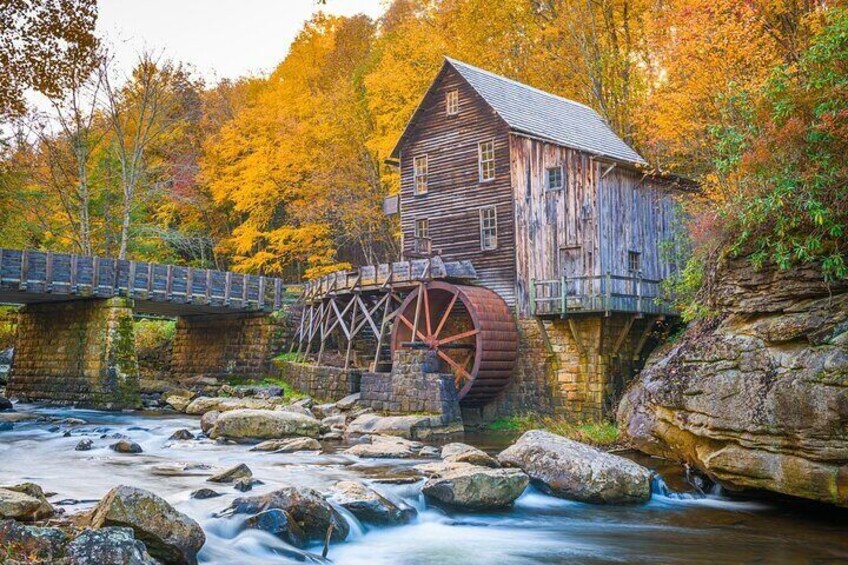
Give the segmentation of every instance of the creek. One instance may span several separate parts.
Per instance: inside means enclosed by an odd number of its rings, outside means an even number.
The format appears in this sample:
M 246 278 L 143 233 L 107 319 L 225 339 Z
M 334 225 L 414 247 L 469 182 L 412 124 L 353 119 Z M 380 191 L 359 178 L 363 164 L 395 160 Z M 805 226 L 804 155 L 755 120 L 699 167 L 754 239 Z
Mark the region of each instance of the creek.
M 267 533 L 242 528 L 243 517 L 214 517 L 239 495 L 231 486 L 208 483 L 205 479 L 215 470 L 245 462 L 262 483 L 249 494 L 259 494 L 284 486 L 308 486 L 324 492 L 337 480 L 362 479 L 391 499 L 402 499 L 418 509 L 418 517 L 406 526 L 372 528 L 361 525 L 347 512 L 352 528 L 347 541 L 331 545 L 328 558 L 334 563 L 378 565 L 446 563 L 477 564 L 580 563 L 796 563 L 848 561 L 847 510 L 772 498 L 742 498 L 718 492 L 700 496 L 683 480 L 680 467 L 666 461 L 631 455 L 660 474 L 651 502 L 636 506 L 606 506 L 585 504 L 554 498 L 530 487 L 508 511 L 484 513 L 454 512 L 427 505 L 419 491 L 424 481 L 389 484 L 386 479 L 416 476 L 411 467 L 427 460 L 362 460 L 335 452 L 343 446 L 325 443 L 325 453 L 304 452 L 291 454 L 252 452 L 248 445 L 221 445 L 209 440 L 171 441 L 167 438 L 181 427 L 199 434 L 199 419 L 187 416 L 144 413 L 116 413 L 17 405 L 16 411 L 48 418 L 81 418 L 87 424 L 72 426 L 43 419 L 16 423 L 13 430 L 0 433 L 0 485 L 32 480 L 54 494 L 50 500 L 72 514 L 88 509 L 112 487 L 123 484 L 149 489 L 200 523 L 208 539 L 199 556 L 202 563 L 307 563 L 323 550 L 319 544 L 302 553 Z M 142 446 L 144 453 L 134 455 L 118 454 L 108 448 L 114 434 L 125 435 Z M 465 441 L 494 453 L 505 445 L 503 436 L 468 436 Z M 190 492 L 208 486 L 225 495 L 207 500 L 191 499 Z M 95 442 L 92 451 L 74 451 L 76 444 L 86 436 Z

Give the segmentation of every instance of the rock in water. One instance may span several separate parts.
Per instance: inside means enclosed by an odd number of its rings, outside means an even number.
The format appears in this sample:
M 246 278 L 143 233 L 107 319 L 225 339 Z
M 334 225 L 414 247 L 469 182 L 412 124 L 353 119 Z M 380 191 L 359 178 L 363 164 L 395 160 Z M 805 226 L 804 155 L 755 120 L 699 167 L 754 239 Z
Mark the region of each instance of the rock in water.
M 201 418 L 200 426 L 203 433 L 209 435 L 215 424 L 220 413 L 216 411 L 205 412 Z
M 825 282 L 819 270 L 808 266 L 782 270 L 768 266 L 756 271 L 746 259 L 729 260 L 716 270 L 707 305 L 719 317 L 691 324 L 677 341 L 655 352 L 625 395 L 617 411 L 624 439 L 642 452 L 683 461 L 725 485 L 737 489 L 762 489 L 848 507 L 848 334 L 848 281 Z
M 91 439 L 85 438 L 79 441 L 75 447 L 75 451 L 87 451 L 92 449 L 93 445 L 93 441 Z
M 257 496 L 237 498 L 225 513 L 241 513 L 256 514 L 267 510 L 276 509 L 282 510 L 288 513 L 302 530 L 305 538 L 309 542 L 323 541 L 329 527 L 333 525 L 332 541 L 343 541 L 349 533 L 349 527 L 343 516 L 336 510 L 317 492 L 308 488 L 287 487 L 267 494 Z
M 203 488 L 193 491 L 189 496 L 194 499 L 201 499 L 199 500 L 214 498 L 222 496 L 222 494 L 208 488 Z
M 13 410 L 13 405 L 11 401 L 6 398 L 2 396 L 0 396 L 0 411 L 9 411 Z
M 280 509 L 270 509 L 251 516 L 245 520 L 244 524 L 246 528 L 257 529 L 267 532 L 296 547 L 302 548 L 306 546 L 305 534 L 288 512 Z
M 165 562 L 183 565 L 193 565 L 197 563 L 196 555 L 205 542 L 205 535 L 199 524 L 189 517 L 176 510 L 162 498 L 148 491 L 138 488 L 126 486 L 119 486 L 112 489 L 90 513 L 90 526 L 96 529 L 108 526 L 131 527 L 137 538 L 143 541 L 150 555 Z
M 192 440 L 196 438 L 189 430 L 185 429 L 179 429 L 174 432 L 169 438 L 171 440 Z
M 267 440 L 251 448 L 251 451 L 269 451 L 279 453 L 288 453 L 300 451 L 321 451 L 321 445 L 315 438 L 295 437 L 295 438 Z
M 51 504 L 47 501 L 41 488 L 33 483 L 25 483 L 0 488 L 0 519 L 9 518 L 27 521 L 44 519 L 53 515 L 54 510 Z
M 461 443 L 450 443 L 443 446 L 441 452 L 441 458 L 446 461 L 451 462 L 466 463 L 495 468 L 500 466 L 496 460 L 481 450 L 472 446 Z
M 225 483 L 231 483 L 239 479 L 246 478 L 250 479 L 253 474 L 249 467 L 245 464 L 241 463 L 224 471 L 214 475 L 207 480 L 208 482 Z
M 296 413 L 271 410 L 233 410 L 219 415 L 209 436 L 214 439 L 218 438 L 235 439 L 276 439 L 296 436 L 317 437 L 319 433 L 319 423 L 316 419 Z
M 282 399 L 237 398 L 228 397 L 201 397 L 193 400 L 185 409 L 186 413 L 192 415 L 201 415 L 209 411 L 226 412 L 234 410 L 242 410 L 246 409 L 261 410 L 273 410 L 282 402 Z
M 529 482 L 528 476 L 520 469 L 497 469 L 462 463 L 449 463 L 425 466 L 431 475 L 421 491 L 428 497 L 453 507 L 476 510 L 503 508 L 510 505 L 523 493 Z
M 248 477 L 237 478 L 233 483 L 235 490 L 242 492 L 246 492 L 252 490 L 254 482 L 252 478 Z
M 58 562 L 60 557 L 64 552 L 64 546 L 68 541 L 68 535 L 57 528 L 48 527 L 28 526 L 12 520 L 2 520 L 0 524 L 0 547 L 10 554 L 24 556 L 37 562 L 49 563 Z M 0 556 L 4 551 L 0 550 Z
M 407 440 L 400 437 L 377 435 L 362 437 L 365 442 L 353 446 L 342 452 L 346 454 L 364 458 L 409 458 L 414 457 L 423 446 L 421 443 Z
M 361 399 L 361 393 L 355 393 L 350 395 L 349 395 L 336 402 L 336 407 L 341 410 L 344 411 L 352 410 L 358 404 Z
M 110 444 L 110 449 L 119 453 L 132 454 L 142 453 L 142 449 L 140 445 L 127 439 L 123 439 L 111 445 Z
M 558 497 L 593 503 L 637 503 L 649 500 L 651 494 L 650 485 L 652 474 L 650 470 L 622 457 L 606 453 L 587 445 L 541 430 L 533 430 L 527 432 L 514 444 L 499 454 L 498 461 L 504 466 L 520 468 L 542 489 Z
M 386 498 L 376 491 L 357 481 L 341 481 L 332 487 L 333 494 L 331 500 L 348 510 L 362 522 L 378 525 L 391 525 L 408 523 L 417 513 L 412 507 L 406 506 L 402 508 Z
M 144 543 L 135 539 L 133 529 L 122 527 L 108 527 L 95 530 L 86 530 L 67 545 L 65 560 L 60 562 L 67 565 L 119 564 L 124 565 L 157 565 L 159 562 L 151 557 L 146 548 Z

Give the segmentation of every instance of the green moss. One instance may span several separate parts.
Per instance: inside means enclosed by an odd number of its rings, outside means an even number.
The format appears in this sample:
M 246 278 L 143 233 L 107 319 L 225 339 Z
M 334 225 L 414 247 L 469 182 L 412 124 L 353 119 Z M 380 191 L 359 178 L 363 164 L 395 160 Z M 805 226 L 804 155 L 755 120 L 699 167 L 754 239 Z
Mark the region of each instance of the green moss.
M 285 352 L 281 353 L 273 358 L 274 361 L 278 361 L 298 363 L 304 362 L 307 359 L 304 355 L 293 352 Z
M 543 429 L 574 440 L 600 447 L 610 447 L 616 444 L 619 436 L 618 429 L 615 423 L 607 421 L 601 422 L 589 422 L 575 423 L 560 417 L 551 417 L 526 414 L 496 420 L 489 424 L 488 429 L 495 432 L 520 433 L 533 429 Z
M 279 377 L 267 377 L 259 381 L 246 377 L 229 377 L 228 384 L 232 386 L 254 385 L 255 386 L 275 386 L 280 387 L 283 391 L 283 397 L 292 400 L 296 400 L 307 397 L 307 395 L 293 388 L 291 384 Z

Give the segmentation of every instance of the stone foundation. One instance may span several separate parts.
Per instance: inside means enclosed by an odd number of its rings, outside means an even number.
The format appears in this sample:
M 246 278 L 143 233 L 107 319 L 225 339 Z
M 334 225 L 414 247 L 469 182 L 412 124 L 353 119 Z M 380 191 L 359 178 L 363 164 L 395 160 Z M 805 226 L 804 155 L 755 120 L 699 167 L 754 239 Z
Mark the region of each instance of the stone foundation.
M 322 366 L 284 361 L 279 361 L 274 363 L 278 374 L 295 389 L 317 399 L 329 401 L 336 401 L 346 396 L 360 391 L 361 372 L 356 369 L 345 370 L 341 368 Z
M 609 316 L 572 317 L 570 325 L 568 319 L 536 320 L 517 320 L 520 337 L 519 356 L 514 377 L 507 389 L 493 402 L 483 408 L 463 410 L 463 417 L 469 425 L 484 425 L 499 418 L 525 414 L 548 416 L 562 416 L 573 421 L 598 421 L 613 418 L 617 401 L 640 365 L 640 360 L 632 358 L 647 324 L 654 323 L 655 318 L 635 318 L 622 339 L 621 334 L 626 328 L 631 315 L 613 314 Z
M 132 301 L 125 299 L 91 299 L 56 303 L 31 304 L 24 307 L 19 311 L 15 353 L 6 394 L 26 400 L 46 401 L 105 409 L 118 409 L 138 406 L 140 402 L 138 386 L 138 368 L 134 346 Z
M 438 367 L 438 362 L 433 358 L 430 351 L 395 351 L 392 373 L 363 373 L 361 384 L 361 403 L 377 411 L 392 414 L 424 413 L 440 415 L 445 423 L 461 420 L 458 396 L 452 375 L 432 372 L 433 368 Z
M 264 313 L 251 314 L 187 316 L 178 318 L 172 350 L 170 378 L 184 386 L 191 386 L 195 384 L 217 384 L 233 378 L 260 380 L 269 373 L 269 359 L 277 349 L 275 345 L 279 338 L 279 325 L 274 318 Z

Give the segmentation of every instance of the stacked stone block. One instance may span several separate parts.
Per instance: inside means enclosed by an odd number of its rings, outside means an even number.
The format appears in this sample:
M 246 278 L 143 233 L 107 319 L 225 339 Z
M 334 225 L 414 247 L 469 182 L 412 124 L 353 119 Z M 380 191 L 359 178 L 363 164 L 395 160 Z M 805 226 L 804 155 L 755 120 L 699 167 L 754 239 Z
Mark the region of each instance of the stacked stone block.
M 336 401 L 350 394 L 359 392 L 360 386 L 361 372 L 357 369 L 351 369 L 347 370 L 340 368 L 285 361 L 275 363 L 280 376 L 294 388 L 316 399 L 331 401 Z
M 279 334 L 277 320 L 263 312 L 250 314 L 186 316 L 178 318 L 171 356 L 170 378 L 186 386 L 222 383 L 234 378 L 261 379 L 268 373 L 270 359 L 275 349 L 274 344 Z
M 108 409 L 135 407 L 140 404 L 138 385 L 138 369 L 134 344 L 132 300 L 113 298 L 26 305 L 19 313 L 15 353 L 6 394 L 28 400 L 46 401 Z
M 363 373 L 361 384 L 361 402 L 377 411 L 390 414 L 424 413 L 440 415 L 444 423 L 461 420 L 458 395 L 453 376 L 436 372 L 439 365 L 432 352 L 425 350 L 399 350 L 394 353 L 392 373 Z

